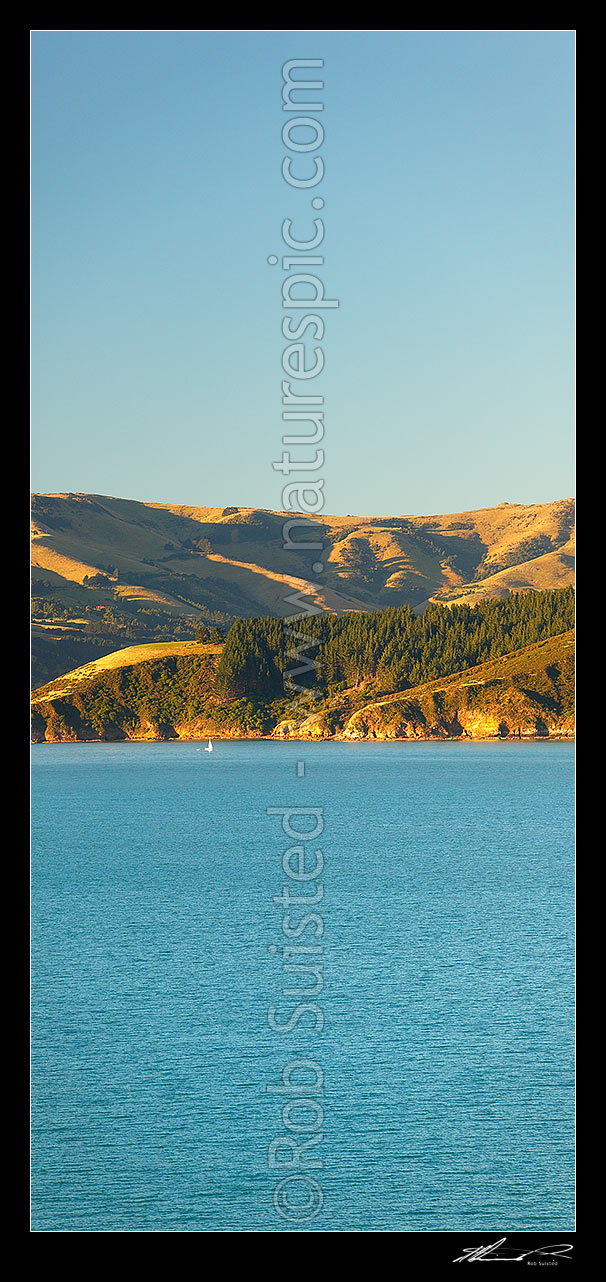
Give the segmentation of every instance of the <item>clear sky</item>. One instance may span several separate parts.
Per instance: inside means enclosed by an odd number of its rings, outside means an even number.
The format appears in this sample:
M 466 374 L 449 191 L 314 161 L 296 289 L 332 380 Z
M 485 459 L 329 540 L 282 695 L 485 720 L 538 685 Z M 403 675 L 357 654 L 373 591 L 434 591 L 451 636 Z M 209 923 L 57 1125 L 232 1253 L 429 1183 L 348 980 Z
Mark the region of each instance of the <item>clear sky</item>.
M 369 515 L 445 512 L 509 502 L 547 502 L 573 493 L 574 35 L 568 31 L 50 32 L 32 34 L 32 487 L 43 492 L 79 491 L 173 503 L 280 507 L 285 478 L 271 466 L 284 450 L 281 393 L 284 314 L 281 291 L 287 271 L 266 261 L 285 252 L 280 227 L 290 217 L 296 237 L 311 236 L 313 195 L 324 200 L 323 266 L 312 268 L 339 307 L 322 311 L 324 368 L 318 378 L 295 385 L 324 398 L 324 512 Z M 312 156 L 288 153 L 283 142 L 282 65 L 292 59 L 323 59 L 325 68 L 304 74 L 324 80 L 322 122 L 325 175 L 316 191 L 290 188 L 281 172 L 285 154 L 311 174 Z M 303 129 L 292 140 L 312 140 Z

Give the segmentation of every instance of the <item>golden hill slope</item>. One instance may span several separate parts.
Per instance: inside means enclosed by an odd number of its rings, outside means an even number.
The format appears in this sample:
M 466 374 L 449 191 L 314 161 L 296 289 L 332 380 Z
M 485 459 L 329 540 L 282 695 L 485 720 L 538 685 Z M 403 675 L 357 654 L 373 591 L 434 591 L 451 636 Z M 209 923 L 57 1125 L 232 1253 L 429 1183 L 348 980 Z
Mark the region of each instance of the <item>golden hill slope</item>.
M 94 680 L 104 674 L 152 660 L 173 657 L 187 658 L 204 655 L 220 655 L 223 645 L 209 643 L 199 643 L 195 642 L 177 642 L 155 643 L 126 647 L 111 653 L 80 667 L 33 691 L 31 696 L 33 704 L 67 697 L 77 692 L 78 685 Z
M 476 592 L 475 583 L 484 582 L 493 595 L 510 588 L 561 586 L 573 580 L 572 545 L 574 506 L 572 499 L 537 505 L 502 504 L 498 507 L 454 514 L 373 518 L 323 516 L 316 526 L 310 521 L 310 535 L 296 530 L 295 538 L 321 541 L 322 552 L 284 549 L 281 529 L 288 514 L 244 508 L 226 509 L 136 502 L 97 495 L 34 495 L 32 533 L 32 562 L 36 579 L 55 591 L 69 587 L 90 598 L 91 592 L 134 601 L 147 599 L 183 613 L 221 607 L 232 617 L 248 613 L 290 614 L 289 593 L 311 582 L 318 607 L 337 611 L 409 603 L 417 607 L 432 599 L 460 599 Z M 316 575 L 311 566 L 320 559 L 325 571 Z

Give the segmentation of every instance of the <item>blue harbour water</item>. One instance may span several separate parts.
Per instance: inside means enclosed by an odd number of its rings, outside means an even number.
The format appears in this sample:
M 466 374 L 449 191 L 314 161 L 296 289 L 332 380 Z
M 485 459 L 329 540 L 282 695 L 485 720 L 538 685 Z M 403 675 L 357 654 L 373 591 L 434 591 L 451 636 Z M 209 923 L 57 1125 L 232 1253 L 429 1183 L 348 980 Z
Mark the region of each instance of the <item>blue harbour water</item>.
M 32 954 L 32 1226 L 35 1231 L 105 1232 L 562 1230 L 573 1228 L 573 748 L 565 743 L 423 743 L 365 744 L 228 741 L 207 754 L 194 744 L 46 744 L 33 747 Z M 321 807 L 325 831 L 313 841 L 290 839 L 268 807 Z M 284 851 L 299 843 L 311 872 L 322 849 L 322 875 L 297 883 L 282 869 Z M 316 1168 L 268 1167 L 268 1150 L 281 1135 L 275 1161 L 287 1163 L 305 1142 Z M 298 999 L 283 996 L 284 987 L 319 987 L 306 1014 L 292 1020 Z M 317 901 L 301 909 L 273 903 L 285 888 Z M 292 931 L 305 912 L 317 915 L 297 940 L 284 937 L 283 917 Z M 293 1087 L 278 1093 L 285 1066 L 298 1058 L 318 1067 L 288 1071 Z M 283 948 L 303 943 L 322 952 L 283 958 Z M 324 966 L 323 975 L 281 970 L 300 963 Z M 269 1008 L 287 1031 L 268 1026 Z

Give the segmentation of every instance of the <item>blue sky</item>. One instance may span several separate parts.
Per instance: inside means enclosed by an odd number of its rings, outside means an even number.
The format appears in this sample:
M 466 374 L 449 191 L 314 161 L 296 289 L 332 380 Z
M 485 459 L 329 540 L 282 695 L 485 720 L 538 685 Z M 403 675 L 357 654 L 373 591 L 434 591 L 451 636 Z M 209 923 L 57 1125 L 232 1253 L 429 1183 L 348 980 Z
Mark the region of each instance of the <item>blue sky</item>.
M 500 503 L 549 501 L 573 493 L 574 39 L 572 32 L 296 32 L 67 32 L 32 34 L 32 487 L 46 492 L 83 491 L 157 501 L 280 508 L 284 478 L 271 465 L 282 455 L 282 265 L 268 266 L 267 257 L 284 253 L 280 227 L 290 217 L 299 236 L 311 235 L 311 197 L 324 199 L 323 265 L 315 270 L 338 309 L 326 309 L 322 375 L 303 385 L 324 398 L 324 512 L 372 515 L 454 511 Z M 282 177 L 282 65 L 290 58 L 324 59 L 322 103 L 324 178 L 315 191 L 293 190 Z

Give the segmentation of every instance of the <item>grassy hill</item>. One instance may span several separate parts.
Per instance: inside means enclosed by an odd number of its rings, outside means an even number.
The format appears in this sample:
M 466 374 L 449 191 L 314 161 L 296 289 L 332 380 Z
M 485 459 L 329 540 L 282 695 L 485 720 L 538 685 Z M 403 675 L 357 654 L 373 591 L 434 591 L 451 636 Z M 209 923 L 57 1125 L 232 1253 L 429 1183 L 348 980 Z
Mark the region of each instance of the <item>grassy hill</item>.
M 371 518 L 326 516 L 292 532 L 296 540 L 322 543 L 321 551 L 283 548 L 282 528 L 287 514 L 249 508 L 213 508 L 139 502 L 96 495 L 34 495 L 32 504 L 33 628 L 34 684 L 39 684 L 129 642 L 192 639 L 199 620 L 227 628 L 236 618 L 263 615 L 282 617 L 293 611 L 287 598 L 297 591 L 306 590 L 322 611 L 368 610 L 407 604 L 420 611 L 431 601 L 450 603 L 502 596 L 508 592 L 563 586 L 573 581 L 574 504 L 571 499 L 537 505 L 508 505 L 457 514 Z M 311 566 L 320 559 L 325 569 L 316 575 Z
M 206 709 L 213 696 L 213 683 L 222 646 L 187 642 L 128 647 L 77 669 L 34 691 L 32 697 L 32 741 L 70 741 L 173 738 L 179 735 L 173 723 L 185 725 Z
M 168 642 L 164 643 L 151 643 L 128 647 L 111 653 L 76 669 L 58 678 L 33 692 L 32 701 L 60 699 L 76 693 L 89 683 L 94 682 L 104 674 L 155 660 L 170 657 L 190 658 L 199 655 L 220 655 L 223 646 L 214 644 L 201 644 L 194 642 Z

